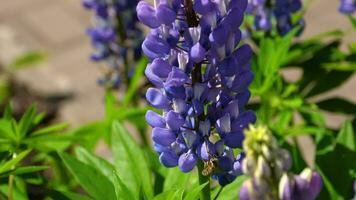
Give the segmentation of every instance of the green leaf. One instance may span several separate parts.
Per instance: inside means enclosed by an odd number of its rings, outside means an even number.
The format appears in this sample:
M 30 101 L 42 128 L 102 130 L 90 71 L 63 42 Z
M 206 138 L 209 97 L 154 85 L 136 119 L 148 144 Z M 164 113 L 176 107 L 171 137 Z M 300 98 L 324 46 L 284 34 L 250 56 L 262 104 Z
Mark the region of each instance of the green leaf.
M 75 150 L 75 154 L 78 160 L 84 163 L 93 167 L 107 177 L 112 178 L 112 172 L 115 171 L 115 167 L 107 161 L 99 157 L 92 154 L 84 148 L 82 147 L 77 147 Z
M 15 59 L 10 65 L 10 66 L 13 70 L 22 69 L 20 68 L 30 67 L 34 65 L 36 65 L 44 61 L 46 57 L 46 56 L 44 53 L 32 51 L 28 51 L 30 52 L 27 52 Z
M 0 119 L 0 138 L 4 138 L 12 140 L 16 140 L 16 136 L 14 132 L 13 133 L 11 118 L 10 120 Z
M 194 200 L 198 199 L 198 197 L 203 188 L 208 184 L 210 183 L 208 182 L 205 183 L 201 185 L 199 185 L 195 187 L 191 190 L 188 191 L 187 194 L 188 192 L 187 196 L 183 199 L 186 200 Z
M 153 198 L 153 190 L 151 174 L 147 162 L 143 153 L 139 146 L 133 139 L 131 136 L 119 122 L 114 122 L 112 130 L 112 147 L 114 162 L 119 174 L 120 178 L 125 181 L 127 185 L 133 192 L 137 192 L 142 187 L 144 193 L 148 199 Z
M 167 191 L 173 188 L 176 189 L 184 188 L 187 184 L 189 180 L 192 176 L 191 177 L 191 173 L 184 173 L 179 170 L 179 168 L 172 168 L 168 169 L 168 172 L 165 178 L 164 187 L 164 191 Z
M 138 63 L 135 69 L 135 73 L 133 77 L 131 78 L 129 87 L 125 94 L 122 104 L 122 107 L 126 108 L 128 104 L 130 104 L 137 93 L 137 89 L 138 90 L 140 85 L 139 85 L 142 79 L 142 77 L 144 73 L 144 71 L 148 62 L 147 58 L 143 57 L 142 57 L 140 61 Z
M 17 168 L 12 172 L 10 173 L 14 175 L 19 175 L 31 173 L 37 172 L 41 171 L 46 170 L 50 167 L 47 166 L 27 166 L 23 167 L 19 167 Z
M 68 123 L 59 123 L 61 124 L 57 124 L 46 127 L 35 131 L 31 134 L 32 136 L 39 135 L 49 134 L 57 132 L 62 131 L 70 126 L 69 125 Z
M 10 103 L 12 102 L 8 103 L 5 109 L 3 116 L 4 119 L 8 120 L 12 119 L 13 111 L 12 107 L 12 103 Z
M 352 125 L 352 123 L 348 121 L 346 121 L 339 132 L 336 140 L 338 144 L 342 145 L 347 148 L 351 150 L 351 151 L 355 151 L 355 156 L 356 154 L 356 140 L 354 131 Z
M 347 71 L 356 71 L 356 62 L 347 62 L 343 63 L 337 62 L 333 62 L 335 63 L 327 63 L 323 64 L 323 67 L 328 70 Z
M 349 14 L 348 17 L 354 29 L 356 29 L 356 17 L 352 16 L 354 15 Z
M 32 150 L 27 150 L 25 151 L 24 151 L 18 154 L 17 156 L 1 165 L 0 168 L 0 174 L 14 169 L 18 163 L 22 161 Z
M 23 137 L 24 137 L 32 127 L 31 127 L 33 123 L 35 116 L 36 116 L 37 108 L 35 105 L 32 105 L 31 107 L 27 109 L 24 115 L 22 116 L 18 125 L 19 128 L 18 128 L 22 138 Z
M 344 114 L 348 114 L 355 115 L 356 113 L 356 104 L 347 100 L 342 98 L 334 97 L 335 98 L 331 98 L 324 100 L 323 100 L 317 103 L 318 107 L 324 110 L 331 112 Z
M 73 135 L 73 139 L 76 143 L 77 142 L 86 148 L 92 150 L 95 148 L 97 143 L 100 138 L 105 137 L 105 135 L 109 135 L 110 131 L 106 121 L 97 121 L 85 125 L 80 127 L 69 133 L 69 135 Z
M 325 191 L 325 189 L 328 190 L 328 195 L 329 195 L 328 199 L 338 200 L 342 200 L 345 199 L 336 192 L 332 184 L 328 178 L 327 176 L 326 176 L 321 172 L 319 167 L 317 165 L 317 168 L 319 172 L 322 177 L 323 181 L 323 185 L 324 183 L 325 187 L 323 187 L 320 195 L 319 196 L 320 199 L 325 199 L 325 195 L 327 195 Z
M 116 171 L 113 171 L 112 175 L 113 177 L 113 185 L 114 183 L 117 199 L 127 200 L 125 199 L 128 199 L 132 200 L 137 199 L 134 194 L 132 192 L 120 178 Z
M 24 192 L 21 187 L 20 187 L 18 183 L 19 183 L 19 179 L 15 179 L 14 183 L 13 194 L 13 199 L 16 200 L 27 200 L 29 199 L 25 190 Z M 2 197 L 1 193 L 7 196 L 8 194 L 9 189 L 8 184 L 1 184 L 0 187 L 0 198 Z M 5 199 L 7 199 L 6 197 Z
M 84 148 L 78 146 L 75 150 L 76 155 L 79 160 L 84 163 L 93 167 L 107 177 L 108 177 L 115 187 L 116 195 L 117 199 L 135 199 L 133 194 L 132 193 L 128 188 L 122 181 L 118 175 L 114 166 L 107 161 L 99 157 L 92 154 Z
M 116 195 L 114 187 L 110 180 L 99 171 L 93 167 L 84 163 L 65 153 L 58 153 L 67 167 L 72 173 L 76 179 L 80 184 L 93 198 L 97 200 L 106 199 L 110 200 L 112 199 L 116 199 Z
M 323 175 L 323 177 L 327 177 L 328 181 L 331 185 L 331 186 L 326 185 L 328 190 L 323 190 L 320 195 L 320 199 L 333 199 L 332 197 L 336 194 L 340 195 L 344 199 L 351 199 L 354 194 L 353 185 L 355 180 L 356 166 L 356 155 L 355 151 L 351 151 L 348 147 L 340 144 L 337 144 L 334 149 L 326 153 L 322 154 L 318 154 L 316 158 L 316 164 L 319 168 Z M 337 170 L 337 173 L 334 171 Z

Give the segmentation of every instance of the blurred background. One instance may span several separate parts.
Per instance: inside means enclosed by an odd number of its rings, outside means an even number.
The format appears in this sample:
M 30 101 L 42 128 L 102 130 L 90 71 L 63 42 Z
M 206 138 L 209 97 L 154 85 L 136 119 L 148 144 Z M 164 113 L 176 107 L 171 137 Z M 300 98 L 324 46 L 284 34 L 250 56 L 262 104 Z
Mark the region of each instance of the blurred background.
M 19 112 L 32 102 L 38 101 L 41 109 L 48 112 L 54 121 L 66 121 L 74 127 L 87 122 L 102 118 L 104 114 L 103 103 L 103 89 L 96 82 L 100 72 L 99 67 L 88 58 L 92 50 L 89 39 L 84 32 L 90 24 L 90 12 L 83 9 L 80 0 L 0 0 L 0 83 L 3 96 L 9 95 L 13 96 L 15 108 Z M 300 39 L 307 38 L 319 33 L 336 29 L 350 29 L 351 25 L 345 16 L 341 15 L 338 11 L 339 0 L 314 0 L 306 16 L 306 28 Z M 356 75 L 343 86 L 325 95 L 342 96 L 356 103 Z M 344 117 L 339 115 L 328 114 L 327 121 L 331 127 L 338 128 Z M 283 71 L 285 76 L 292 80 L 302 74 L 295 70 Z M 349 41 L 356 41 L 356 34 L 349 34 L 344 41 L 345 46 Z

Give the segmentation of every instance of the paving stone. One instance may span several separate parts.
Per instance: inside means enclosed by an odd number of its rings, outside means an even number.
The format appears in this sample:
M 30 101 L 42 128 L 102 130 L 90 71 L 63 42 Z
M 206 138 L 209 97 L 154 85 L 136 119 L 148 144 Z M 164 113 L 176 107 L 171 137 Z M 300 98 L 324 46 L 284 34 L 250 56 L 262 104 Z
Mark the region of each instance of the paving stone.
M 18 42 L 18 39 L 16 35 L 16 31 L 12 28 L 9 26 L 0 23 L 0 52 L 7 52 L 5 53 L 0 53 L 0 63 L 5 67 L 9 66 L 14 59 L 19 56 L 25 52 L 26 52 L 27 48 L 24 44 Z
M 36 6 L 44 0 L 0 0 L 0 18 L 1 16 L 18 15 L 22 13 L 18 11 L 29 9 L 30 9 Z
M 66 8 L 66 4 L 54 4 L 52 3 L 27 12 L 23 17 L 23 20 L 29 29 L 45 42 L 47 42 L 55 46 L 64 43 L 75 40 L 77 38 L 83 36 L 83 28 L 81 22 Z
M 103 96 L 104 94 L 103 89 L 99 87 L 96 83 L 99 73 L 98 67 L 96 65 L 89 61 L 88 56 L 91 51 L 89 44 L 84 44 L 82 45 L 62 53 L 52 60 L 53 68 L 61 75 L 68 78 L 70 87 L 72 88 L 75 95 L 73 100 L 63 105 L 60 111 L 60 117 L 62 120 L 69 121 L 73 124 L 77 125 L 99 119 L 103 118 L 104 106 Z

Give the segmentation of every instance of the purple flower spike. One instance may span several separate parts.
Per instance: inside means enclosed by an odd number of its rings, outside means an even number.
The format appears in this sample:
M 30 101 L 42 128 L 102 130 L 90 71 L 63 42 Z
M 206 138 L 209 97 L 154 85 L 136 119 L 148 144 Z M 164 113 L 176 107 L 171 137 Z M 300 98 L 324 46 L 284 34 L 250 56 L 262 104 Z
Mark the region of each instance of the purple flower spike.
M 292 15 L 300 11 L 302 7 L 302 0 L 277 0 L 273 1 L 257 0 L 249 0 L 248 9 L 248 14 L 254 16 L 254 27 L 255 29 L 267 32 L 273 29 L 277 29 L 278 33 L 281 35 L 285 35 L 295 27 L 303 24 L 301 19 L 297 22 L 293 22 Z M 275 21 L 277 23 L 272 23 Z
M 139 0 L 122 1 L 120 0 L 82 0 L 83 7 L 93 12 L 93 24 L 87 31 L 87 35 L 91 38 L 91 42 L 94 49 L 94 52 L 90 55 L 90 59 L 95 62 L 102 62 L 106 64 L 105 69 L 100 71 L 104 72 L 98 80 L 98 83 L 105 88 L 118 89 L 122 83 L 126 83 L 126 80 L 130 78 L 133 71 L 135 70 L 136 63 L 141 57 L 142 53 L 141 48 L 141 44 L 143 40 L 143 33 L 142 28 L 138 25 L 138 21 L 135 10 L 137 4 Z M 130 57 L 130 66 L 123 66 Z M 123 30 L 124 34 L 120 34 L 117 30 Z
M 346 14 L 354 14 L 352 13 L 356 12 L 356 1 L 354 0 L 341 0 L 340 4 L 339 9 L 340 12 Z
M 213 163 L 213 170 L 203 170 L 209 175 L 218 180 L 220 184 L 225 185 L 231 182 L 241 173 L 240 163 L 232 148 L 241 147 L 243 139 L 242 130 L 255 121 L 253 112 L 245 111 L 244 107 L 250 96 L 248 89 L 253 77 L 249 65 L 252 56 L 252 52 L 248 45 L 239 45 L 241 38 L 241 32 L 239 28 L 242 23 L 247 0 L 235 0 L 231 1 L 219 0 L 164 0 L 156 2 L 155 7 L 143 2 L 138 5 L 137 9 L 140 20 L 151 29 L 142 45 L 143 52 L 152 60 L 145 70 L 146 77 L 154 84 L 155 88 L 149 88 L 146 94 L 147 101 L 155 108 L 163 110 L 164 121 L 152 113 L 146 114 L 153 119 L 146 119 L 153 128 L 153 140 L 162 164 L 166 166 L 174 166 L 170 155 L 164 152 L 173 152 L 179 157 L 178 165 L 182 172 L 190 172 L 198 162 L 203 162 L 205 168 Z M 157 148 L 156 144 L 166 147 L 164 148 Z M 150 17 L 142 11 L 151 13 Z M 237 45 L 242 47 L 236 49 Z M 155 26 L 158 21 L 159 26 Z

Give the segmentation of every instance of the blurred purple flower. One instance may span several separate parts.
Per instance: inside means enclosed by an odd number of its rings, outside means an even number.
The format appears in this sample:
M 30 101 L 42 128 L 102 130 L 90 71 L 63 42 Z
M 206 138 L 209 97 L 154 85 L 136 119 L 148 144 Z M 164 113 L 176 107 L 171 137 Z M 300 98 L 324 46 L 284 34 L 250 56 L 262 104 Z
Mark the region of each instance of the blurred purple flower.
M 91 39 L 92 45 L 95 49 L 91 56 L 91 59 L 96 62 L 105 61 L 109 67 L 104 68 L 104 75 L 99 80 L 99 84 L 112 88 L 118 88 L 122 79 L 123 73 L 128 73 L 123 76 L 130 77 L 129 73 L 135 69 L 131 68 L 134 65 L 124 66 L 129 64 L 125 60 L 131 55 L 133 55 L 133 61 L 138 60 L 141 56 L 140 46 L 143 39 L 142 31 L 138 27 L 138 20 L 134 11 L 138 0 L 83 0 L 83 6 L 88 9 L 94 11 L 93 26 L 88 29 L 87 32 Z M 123 70 L 124 67 L 129 70 Z

